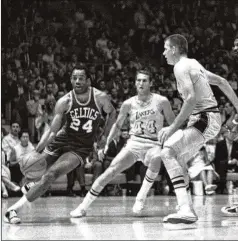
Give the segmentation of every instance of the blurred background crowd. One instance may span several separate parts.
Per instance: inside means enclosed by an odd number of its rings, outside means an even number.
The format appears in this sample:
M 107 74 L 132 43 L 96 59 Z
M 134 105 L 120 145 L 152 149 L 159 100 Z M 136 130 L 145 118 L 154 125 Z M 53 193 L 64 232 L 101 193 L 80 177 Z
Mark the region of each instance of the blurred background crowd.
M 2 0 L 2 30 L 1 65 L 2 81 L 1 86 L 2 149 L 5 156 L 3 165 L 9 165 L 12 181 L 20 186 L 22 178 L 17 159 L 19 154 L 15 147 L 19 145 L 24 147 L 25 152 L 30 151 L 29 143 L 36 144 L 49 126 L 54 114 L 54 108 L 56 101 L 71 89 L 70 78 L 70 73 L 73 67 L 79 63 L 85 64 L 89 69 L 91 85 L 105 92 L 110 96 L 112 104 L 118 111 L 123 101 L 136 94 L 134 83 L 135 74 L 138 69 L 146 67 L 152 72 L 152 92 L 166 96 L 170 101 L 176 115 L 179 111 L 183 102 L 178 94 L 172 68 L 167 65 L 162 55 L 164 48 L 164 39 L 169 35 L 175 33 L 183 34 L 188 40 L 189 46 L 189 57 L 195 58 L 209 70 L 226 78 L 236 93 L 238 93 L 238 56 L 231 51 L 234 44 L 234 40 L 238 35 L 238 3 L 234 0 L 179 0 L 95 0 L 89 1 L 61 0 L 30 1 Z M 204 177 L 203 169 L 194 178 L 198 175 L 206 186 L 216 182 L 218 186 L 217 193 L 227 193 L 226 172 L 238 172 L 238 157 L 237 128 L 233 128 L 232 121 L 236 111 L 219 89 L 213 87 L 222 117 L 223 127 L 219 136 L 205 147 L 199 154 L 206 166 L 212 163 L 213 177 Z M 84 172 L 92 173 L 94 179 L 107 168 L 108 164 L 124 144 L 128 136 L 128 127 L 126 126 L 112 145 L 110 154 L 103 164 L 97 160 L 97 148 L 103 145 L 105 138 L 95 145 L 95 152 L 89 157 L 85 166 L 78 169 L 68 175 L 68 195 L 74 195 L 73 188 L 75 178 L 84 187 Z M 143 178 L 146 168 L 137 163 L 132 169 L 126 171 L 128 180 L 135 180 L 137 173 Z M 226 154 L 219 158 L 217 145 L 223 149 Z M 167 184 L 171 186 L 163 168 L 162 173 Z M 85 195 L 83 187 L 81 195 Z

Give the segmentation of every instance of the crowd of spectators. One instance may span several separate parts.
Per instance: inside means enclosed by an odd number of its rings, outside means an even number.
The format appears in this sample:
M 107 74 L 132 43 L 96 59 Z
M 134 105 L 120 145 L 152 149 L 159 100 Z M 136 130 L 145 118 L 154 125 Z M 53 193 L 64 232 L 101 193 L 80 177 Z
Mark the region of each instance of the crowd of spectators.
M 234 40 L 238 35 L 238 5 L 236 1 L 228 0 L 217 1 L 201 0 L 190 1 L 160 0 L 137 0 L 79 1 L 74 0 L 22 1 L 7 0 L 2 3 L 2 21 L 7 22 L 2 28 L 1 70 L 2 74 L 2 120 L 8 123 L 18 123 L 22 129 L 29 129 L 30 142 L 37 143 L 53 118 L 53 112 L 56 101 L 71 89 L 69 73 L 77 63 L 83 63 L 87 65 L 90 75 L 91 85 L 109 94 L 112 103 L 118 111 L 124 100 L 135 94 L 134 81 L 136 70 L 146 66 L 152 73 L 152 92 L 167 96 L 176 115 L 179 111 L 183 102 L 177 92 L 174 75 L 171 67 L 166 64 L 162 55 L 163 51 L 164 39 L 172 33 L 181 33 L 188 39 L 189 47 L 189 57 L 196 58 L 209 70 L 226 78 L 238 95 L 238 57 L 231 52 Z M 235 109 L 218 89 L 213 88 L 222 116 L 223 124 L 229 126 L 235 114 Z M 222 132 L 218 139 L 223 139 Z

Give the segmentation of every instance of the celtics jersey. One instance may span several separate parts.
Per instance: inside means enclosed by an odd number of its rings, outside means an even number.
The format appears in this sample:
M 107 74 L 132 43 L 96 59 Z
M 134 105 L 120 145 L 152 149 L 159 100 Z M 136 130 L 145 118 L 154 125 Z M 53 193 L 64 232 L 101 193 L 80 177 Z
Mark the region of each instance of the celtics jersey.
M 91 87 L 88 101 L 85 103 L 80 103 L 77 99 L 74 90 L 70 91 L 71 102 L 71 106 L 66 114 L 66 122 L 63 128 L 67 134 L 70 140 L 72 139 L 81 144 L 88 146 L 92 146 L 95 140 L 99 123 L 101 118 L 101 114 L 99 109 L 96 103 L 94 92 L 94 88 Z
M 157 94 L 151 94 L 151 98 L 150 99 L 147 103 L 142 103 L 139 99 L 138 101 L 138 96 L 134 96 L 126 101 L 129 102 L 130 106 L 129 116 L 130 124 L 130 135 L 143 138 L 145 139 L 149 139 L 155 141 L 157 141 L 157 135 L 159 130 L 163 127 L 164 117 L 162 113 L 162 105 L 161 107 L 162 99 L 163 97 Z

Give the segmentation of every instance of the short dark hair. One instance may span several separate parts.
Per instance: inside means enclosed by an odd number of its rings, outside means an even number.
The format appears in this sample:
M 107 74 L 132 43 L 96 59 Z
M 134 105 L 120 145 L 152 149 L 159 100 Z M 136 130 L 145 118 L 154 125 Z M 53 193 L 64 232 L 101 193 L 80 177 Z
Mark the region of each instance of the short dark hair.
M 23 134 L 23 133 L 27 133 L 30 137 L 30 133 L 28 129 L 24 129 L 22 130 L 21 130 L 19 134 L 19 138 L 21 138 Z
M 10 123 L 11 128 L 13 124 L 18 124 L 20 128 L 20 126 L 21 126 L 19 121 L 15 120 L 11 120 Z
M 178 47 L 179 49 L 180 54 L 187 54 L 188 52 L 188 44 L 187 39 L 182 35 L 178 34 L 174 34 L 169 36 L 165 39 L 165 41 L 169 41 L 171 47 L 174 46 Z
M 70 75 L 70 79 L 71 78 L 74 71 L 75 70 L 84 70 L 86 75 L 86 78 L 90 77 L 89 76 L 88 70 L 86 66 L 85 65 L 80 63 L 81 64 L 76 64 L 76 65 L 72 70 Z
M 149 76 L 149 81 L 153 80 L 152 79 L 152 75 L 150 71 L 151 70 L 149 70 L 146 68 L 139 70 L 136 72 L 136 76 L 139 74 L 143 74 Z

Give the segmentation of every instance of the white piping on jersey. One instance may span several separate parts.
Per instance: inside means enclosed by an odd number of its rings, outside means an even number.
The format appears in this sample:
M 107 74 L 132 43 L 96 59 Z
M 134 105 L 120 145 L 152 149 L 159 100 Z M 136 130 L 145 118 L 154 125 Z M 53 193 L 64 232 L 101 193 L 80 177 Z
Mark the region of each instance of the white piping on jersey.
M 80 105 L 84 106 L 88 105 L 91 100 L 91 94 L 92 90 L 91 92 L 91 87 L 89 87 L 90 94 L 89 95 L 88 101 L 86 103 L 82 103 L 77 99 L 76 94 L 74 90 L 72 90 L 73 93 L 77 103 Z
M 96 105 L 96 106 L 98 109 L 100 113 L 101 117 L 102 117 L 101 107 L 100 109 L 99 106 L 101 105 L 98 104 L 98 100 L 96 99 L 95 94 L 96 89 L 94 87 L 93 89 L 94 97 L 94 101 Z
M 145 108 L 149 106 L 153 100 L 154 96 L 153 92 L 152 94 L 151 92 L 150 98 L 145 102 L 139 100 L 138 95 L 136 95 L 134 100 L 136 101 L 134 102 L 142 108 Z
M 66 114 L 69 113 L 70 109 L 71 110 L 73 104 L 72 91 L 70 91 L 69 95 L 70 93 L 70 104 L 69 109 L 65 112 Z

